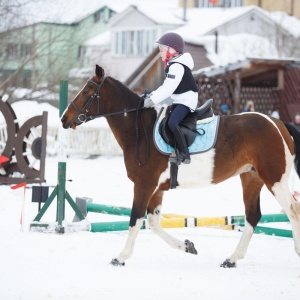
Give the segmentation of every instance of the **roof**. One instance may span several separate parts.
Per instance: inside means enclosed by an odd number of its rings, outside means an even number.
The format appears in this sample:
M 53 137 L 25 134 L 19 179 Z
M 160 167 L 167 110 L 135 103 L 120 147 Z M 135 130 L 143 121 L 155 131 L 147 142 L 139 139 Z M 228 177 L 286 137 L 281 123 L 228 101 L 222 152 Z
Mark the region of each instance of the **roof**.
M 257 74 L 257 66 L 264 70 L 273 68 L 276 69 L 280 68 L 285 67 L 292 64 L 300 64 L 300 59 L 294 58 L 254 58 L 256 57 L 251 58 L 247 58 L 247 59 L 233 63 L 230 63 L 225 66 L 214 66 L 203 68 L 193 72 L 193 75 L 196 77 L 206 76 L 207 77 L 212 77 L 236 70 L 242 70 L 241 75 L 242 77 L 251 76 Z
M 174 1 L 166 2 L 162 2 L 158 0 L 152 0 L 151 2 L 139 3 L 138 4 L 129 6 L 127 9 L 115 16 L 110 20 L 110 25 L 112 26 L 121 20 L 125 18 L 135 10 L 141 13 L 147 18 L 155 23 L 159 25 L 168 24 L 179 26 L 186 24 L 180 17 L 176 16 L 175 12 L 177 11 L 177 6 L 174 5 Z M 157 1 L 159 5 L 155 5 L 153 1 Z
M 220 7 L 208 8 L 193 8 L 187 9 L 186 14 L 187 24 L 179 29 L 178 29 L 177 33 L 187 35 L 189 32 L 191 37 L 195 36 L 208 35 L 212 34 L 220 28 L 233 21 L 235 21 L 248 16 L 256 16 L 262 18 L 266 22 L 272 25 L 278 24 L 285 30 L 296 37 L 300 35 L 300 21 L 296 18 L 290 16 L 283 12 L 268 12 L 256 6 L 245 6 L 241 7 L 222 8 Z M 182 9 L 177 9 L 175 15 L 178 17 L 182 17 Z
M 5 18 L 2 17 L 0 25 L 0 31 L 4 31 L 12 29 L 26 26 L 44 22 L 44 23 L 67 24 L 65 25 L 75 24 L 79 22 L 102 8 L 106 6 L 118 13 L 122 12 L 124 10 L 129 6 L 133 4 L 141 5 L 147 5 L 150 3 L 161 3 L 161 5 L 165 4 L 169 7 L 176 7 L 177 0 L 96 0 L 37 0 L 33 1 L 23 0 L 14 0 L 12 5 L 12 0 L 2 0 L 1 6 L 6 7 L 6 6 L 11 7 L 9 11 L 5 12 Z M 15 17 L 17 14 L 18 18 Z

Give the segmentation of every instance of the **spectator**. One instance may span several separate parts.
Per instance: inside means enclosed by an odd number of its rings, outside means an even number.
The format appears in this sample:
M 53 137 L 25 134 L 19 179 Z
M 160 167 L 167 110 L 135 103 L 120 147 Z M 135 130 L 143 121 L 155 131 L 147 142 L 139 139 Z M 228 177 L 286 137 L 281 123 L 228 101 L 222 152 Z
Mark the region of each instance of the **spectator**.
M 277 119 L 280 119 L 280 116 L 278 111 L 276 110 L 274 110 L 271 114 L 271 116 Z
M 252 100 L 248 100 L 246 103 L 245 108 L 244 106 L 243 112 L 254 112 L 255 110 L 254 106 L 254 102 Z
M 225 115 L 229 115 L 231 114 L 229 106 L 226 104 L 222 104 L 221 107 L 220 112 L 221 116 Z
M 300 114 L 299 112 L 295 114 L 293 118 L 293 121 L 289 124 L 291 124 L 296 128 L 299 130 L 300 130 Z

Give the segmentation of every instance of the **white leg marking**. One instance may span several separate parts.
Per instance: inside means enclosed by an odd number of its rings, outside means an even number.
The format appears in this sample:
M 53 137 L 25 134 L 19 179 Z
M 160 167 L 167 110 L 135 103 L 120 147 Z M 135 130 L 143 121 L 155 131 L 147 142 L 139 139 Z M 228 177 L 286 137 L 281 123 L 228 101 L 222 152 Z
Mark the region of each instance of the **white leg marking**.
M 240 259 L 244 258 L 254 231 L 253 227 L 246 221 L 245 222 L 245 227 L 240 240 L 234 252 L 229 258 L 230 262 L 235 262 Z
M 186 250 L 186 246 L 185 246 L 184 242 L 181 241 L 175 238 L 170 235 L 161 227 L 160 223 L 160 219 L 161 205 L 160 205 L 154 210 L 154 214 L 148 214 L 147 221 L 148 219 L 148 225 L 151 230 L 160 237 L 169 245 L 174 248 L 177 249 L 184 251 Z
M 132 227 L 130 227 L 126 244 L 123 250 L 117 258 L 117 260 L 121 263 L 122 263 L 127 259 L 131 257 L 133 252 L 136 239 L 138 233 L 143 223 L 143 218 L 136 220 L 136 225 Z

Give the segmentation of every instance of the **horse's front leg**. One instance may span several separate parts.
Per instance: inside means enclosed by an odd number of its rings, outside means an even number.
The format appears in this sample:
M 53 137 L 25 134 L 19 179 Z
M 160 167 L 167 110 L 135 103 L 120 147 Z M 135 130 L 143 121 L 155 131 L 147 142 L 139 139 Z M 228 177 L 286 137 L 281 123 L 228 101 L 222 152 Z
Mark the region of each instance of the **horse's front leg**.
M 163 239 L 167 244 L 176 249 L 182 250 L 182 251 L 193 254 L 197 254 L 197 250 L 195 248 L 193 243 L 188 240 L 182 241 L 170 235 L 162 228 L 160 224 L 161 212 L 161 208 L 163 197 L 164 191 L 169 189 L 169 180 L 166 180 L 166 182 L 162 183 L 155 192 L 152 196 L 149 203 L 147 211 L 147 218 L 149 227 L 152 231 Z
M 125 266 L 125 260 L 129 259 L 132 255 L 137 235 L 143 223 L 144 218 L 149 200 L 155 188 L 156 187 L 150 188 L 146 188 L 139 185 L 135 183 L 134 193 L 134 197 L 131 215 L 130 217 L 128 237 L 124 248 L 117 258 L 112 259 L 111 264 L 118 266 Z

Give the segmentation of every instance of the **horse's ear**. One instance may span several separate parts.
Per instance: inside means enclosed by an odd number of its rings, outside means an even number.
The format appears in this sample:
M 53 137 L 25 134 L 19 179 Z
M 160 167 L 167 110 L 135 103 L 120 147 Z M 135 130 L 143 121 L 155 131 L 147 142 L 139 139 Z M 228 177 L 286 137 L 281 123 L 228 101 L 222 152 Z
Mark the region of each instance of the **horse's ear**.
M 99 80 L 100 80 L 104 77 L 105 73 L 103 68 L 102 68 L 98 65 L 96 63 L 96 66 L 95 73 Z

